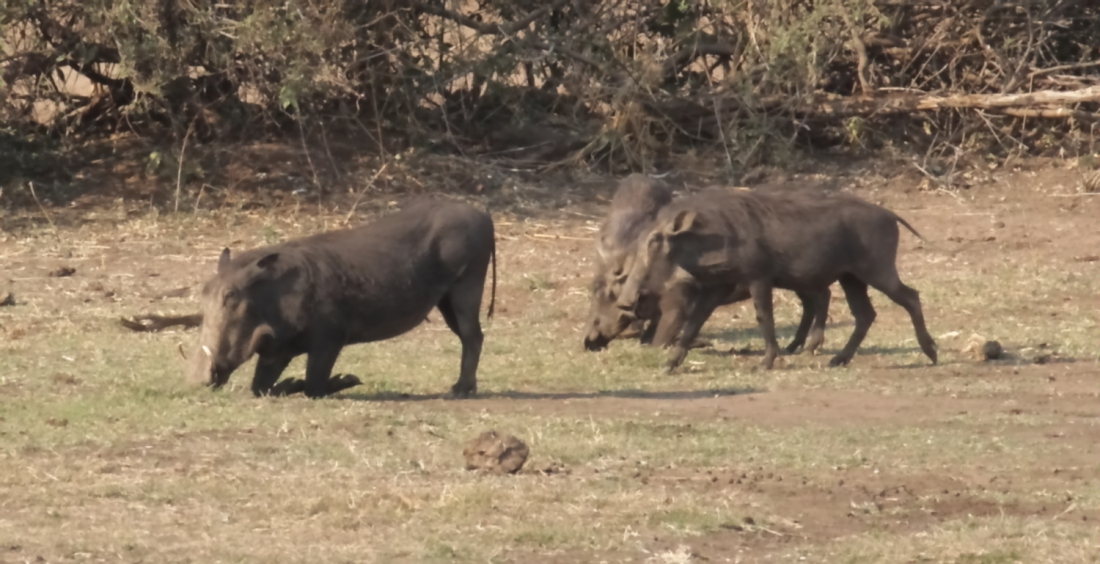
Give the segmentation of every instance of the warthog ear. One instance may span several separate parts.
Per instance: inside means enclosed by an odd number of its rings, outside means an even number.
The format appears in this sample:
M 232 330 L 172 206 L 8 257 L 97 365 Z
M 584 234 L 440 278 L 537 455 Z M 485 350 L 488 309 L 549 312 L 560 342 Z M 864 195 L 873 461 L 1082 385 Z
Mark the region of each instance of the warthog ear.
M 229 266 L 230 262 L 230 251 L 228 248 L 224 248 L 220 255 L 219 260 L 217 264 L 217 268 L 216 272 L 221 273 Z
M 263 269 L 267 269 L 277 262 L 279 255 L 278 253 L 271 253 L 258 260 L 256 264 L 259 268 Z
M 667 230 L 668 235 L 673 236 L 686 233 L 700 226 L 702 222 L 697 213 L 692 210 L 680 210 L 674 217 Z

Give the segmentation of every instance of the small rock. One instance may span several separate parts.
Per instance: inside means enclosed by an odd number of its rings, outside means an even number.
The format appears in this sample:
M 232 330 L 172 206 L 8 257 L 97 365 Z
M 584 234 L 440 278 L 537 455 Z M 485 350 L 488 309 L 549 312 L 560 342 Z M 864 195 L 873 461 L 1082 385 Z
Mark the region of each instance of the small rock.
M 76 273 L 76 269 L 71 267 L 63 266 L 47 274 L 50 277 L 69 277 Z
M 0 307 L 7 306 L 12 306 L 16 305 L 14 294 L 8 292 L 0 301 Z
M 1004 355 L 1004 350 L 1001 344 L 998 341 L 993 340 L 987 341 L 983 344 L 981 349 L 982 355 L 985 360 L 995 360 L 1000 358 Z
M 71 375 L 63 373 L 56 373 L 50 378 L 55 384 L 76 385 L 80 384 L 81 380 Z
M 527 445 L 512 435 L 500 435 L 494 430 L 490 430 L 469 441 L 463 451 L 466 463 L 465 468 L 469 470 L 480 470 L 491 473 L 501 474 L 506 473 L 510 474 L 515 473 L 524 465 L 529 453 Z

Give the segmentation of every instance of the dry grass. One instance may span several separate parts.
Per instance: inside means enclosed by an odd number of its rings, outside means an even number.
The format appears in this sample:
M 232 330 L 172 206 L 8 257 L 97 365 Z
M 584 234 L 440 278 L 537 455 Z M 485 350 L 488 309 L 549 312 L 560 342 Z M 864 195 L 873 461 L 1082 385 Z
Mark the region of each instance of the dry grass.
M 683 371 L 669 378 L 657 371 L 663 353 L 622 342 L 597 355 L 580 351 L 588 254 L 586 220 L 495 216 L 500 226 L 498 316 L 487 322 L 478 400 L 438 400 L 457 376 L 459 345 L 438 318 L 391 342 L 347 348 L 336 369 L 360 375 L 365 385 L 326 400 L 254 399 L 246 390 L 252 363 L 241 368 L 223 393 L 184 388 L 175 345 L 194 333 L 130 334 L 112 321 L 122 314 L 191 312 L 195 298 L 149 299 L 170 289 L 198 284 L 225 243 L 246 247 L 328 227 L 344 215 L 206 213 L 162 218 L 103 210 L 83 225 L 5 233 L 0 251 L 19 305 L 0 309 L 0 560 L 210 562 L 589 562 L 813 561 L 818 562 L 1092 562 L 1100 552 L 1095 530 L 1100 500 L 1094 447 L 1100 434 L 1095 380 L 1095 261 L 1050 268 L 1051 257 L 1073 257 L 1075 245 L 1096 244 L 1093 234 L 1068 240 L 1073 229 L 1088 226 L 1092 207 L 1063 215 L 1027 194 L 1011 193 L 1008 202 L 914 195 L 890 203 L 945 248 L 915 249 L 912 238 L 903 239 L 900 270 L 922 292 L 930 327 L 941 347 L 941 365 L 928 368 L 902 309 L 872 294 L 880 315 L 851 368 L 822 368 L 852 328 L 841 294 L 834 297 L 824 354 L 785 357 L 775 372 L 756 369 L 759 357 L 719 354 L 734 347 L 762 348 L 748 305 L 723 307 L 704 331 L 717 350 L 693 351 Z M 461 470 L 462 442 L 489 427 L 512 433 L 529 443 L 533 456 L 518 476 L 483 476 Z M 985 365 L 960 352 L 972 332 L 1000 340 L 1015 358 Z M 973 209 L 985 210 L 1009 224 L 995 240 L 952 255 L 948 237 L 983 238 L 989 219 L 966 219 Z M 777 322 L 789 339 L 798 311 L 791 295 L 777 297 Z M 62 263 L 78 268 L 73 277 L 52 279 L 44 274 Z M 1034 357 L 1053 353 L 1052 363 L 1034 364 Z M 287 375 L 301 374 L 300 358 Z

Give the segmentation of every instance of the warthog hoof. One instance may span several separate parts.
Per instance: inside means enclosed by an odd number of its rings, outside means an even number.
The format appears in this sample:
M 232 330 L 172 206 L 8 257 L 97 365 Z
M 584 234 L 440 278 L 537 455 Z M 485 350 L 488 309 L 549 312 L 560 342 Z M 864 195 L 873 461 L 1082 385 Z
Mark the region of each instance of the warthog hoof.
M 452 386 L 450 394 L 452 398 L 463 399 L 472 397 L 477 395 L 477 389 L 476 385 L 466 385 L 457 383 Z
M 363 384 L 357 376 L 349 374 L 343 374 L 331 377 L 327 384 L 327 393 L 331 395 L 339 392 Z
M 608 347 L 609 340 L 601 338 L 585 338 L 584 343 L 584 347 L 586 351 L 595 352 L 603 350 Z
M 701 339 L 694 339 L 688 348 L 691 349 L 698 349 L 709 348 L 713 347 L 713 343 L 709 341 Z
M 842 355 L 836 355 L 830 360 L 829 365 L 830 367 L 845 366 L 851 361 L 850 357 L 846 357 Z

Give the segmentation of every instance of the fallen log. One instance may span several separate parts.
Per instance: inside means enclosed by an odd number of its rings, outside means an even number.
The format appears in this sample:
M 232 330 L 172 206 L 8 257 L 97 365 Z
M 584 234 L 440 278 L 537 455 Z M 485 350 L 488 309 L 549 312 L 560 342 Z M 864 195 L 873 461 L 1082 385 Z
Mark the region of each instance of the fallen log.
M 1015 94 L 963 94 L 943 96 L 927 94 L 890 94 L 882 96 L 856 96 L 814 103 L 794 110 L 798 113 L 823 116 L 881 115 L 950 108 L 961 109 L 986 109 L 1044 107 L 1058 106 L 1088 102 L 1100 102 L 1100 86 L 1092 86 L 1070 91 L 1055 91 L 1049 90 Z M 1042 117 L 1055 117 L 1051 114 Z M 1063 117 L 1070 117 L 1069 112 Z
M 202 324 L 202 314 L 196 314 L 177 316 L 143 315 L 139 316 L 135 316 L 130 319 L 120 318 L 120 325 L 137 332 L 157 332 L 169 327 L 180 326 L 186 329 L 198 327 Z

